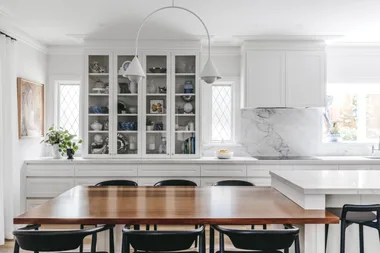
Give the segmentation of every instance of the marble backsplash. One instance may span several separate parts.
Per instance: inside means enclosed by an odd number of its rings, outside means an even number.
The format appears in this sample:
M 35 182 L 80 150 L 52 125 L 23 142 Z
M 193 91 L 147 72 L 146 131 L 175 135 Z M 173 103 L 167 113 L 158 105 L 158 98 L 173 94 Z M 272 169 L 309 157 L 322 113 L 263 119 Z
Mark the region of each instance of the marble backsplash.
M 241 137 L 242 143 L 246 148 L 248 153 L 252 155 L 281 156 L 315 155 L 318 151 L 321 137 L 322 117 L 322 110 L 314 108 L 312 109 L 264 109 L 242 110 L 241 129 Z
M 369 155 L 369 149 L 372 144 L 365 144 L 355 143 L 351 144 L 345 143 L 322 143 L 323 108 L 301 108 L 299 109 L 243 109 L 241 112 L 241 136 L 242 144 L 250 155 L 279 156 L 312 156 L 319 155 L 323 156 L 346 155 Z

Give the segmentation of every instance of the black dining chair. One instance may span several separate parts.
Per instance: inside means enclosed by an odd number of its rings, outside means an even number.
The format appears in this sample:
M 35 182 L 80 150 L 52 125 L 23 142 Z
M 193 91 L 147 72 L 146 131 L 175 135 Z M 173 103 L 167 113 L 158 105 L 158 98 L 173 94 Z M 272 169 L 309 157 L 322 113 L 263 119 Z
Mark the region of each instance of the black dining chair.
M 179 179 L 170 179 L 166 180 L 163 180 L 158 182 L 154 184 L 155 187 L 166 186 L 186 186 L 195 187 L 198 185 L 194 182 L 189 180 Z M 149 230 L 151 226 L 147 225 L 146 225 L 146 230 Z M 158 225 L 154 224 L 154 230 L 157 230 L 157 226 Z M 197 243 L 197 238 L 195 241 L 195 247 L 197 247 L 198 241 Z M 195 225 L 195 229 L 197 229 L 199 225 Z
M 200 226 L 198 229 L 181 231 L 176 230 L 172 231 L 165 231 L 143 230 L 130 230 L 129 226 L 125 226 L 123 230 L 122 245 L 122 253 L 130 253 L 130 246 L 132 246 L 136 253 L 149 252 L 175 252 L 190 249 L 194 242 L 199 238 L 200 243 L 197 251 L 186 251 L 186 253 L 205 253 L 205 239 L 204 226 Z
M 380 204 L 366 205 L 357 205 L 347 204 L 340 208 L 327 208 L 326 211 L 330 212 L 339 217 L 341 222 L 341 230 L 340 249 L 340 253 L 345 253 L 345 234 L 346 228 L 353 224 L 359 224 L 359 235 L 360 253 L 364 253 L 364 226 L 370 227 L 378 230 L 380 241 Z M 327 223 L 325 226 L 325 249 L 327 246 L 327 242 L 329 225 Z
M 229 229 L 216 225 L 211 225 L 212 229 L 218 231 L 220 235 L 219 244 L 219 251 L 216 253 L 225 253 L 248 252 L 246 251 L 226 251 L 224 241 L 224 235 L 228 236 L 231 241 L 233 245 L 236 249 L 245 250 L 250 250 L 256 253 L 282 253 L 282 249 L 286 253 L 288 253 L 291 246 L 295 243 L 295 253 L 300 253 L 299 238 L 299 229 L 294 227 L 290 225 L 284 225 L 286 229 L 270 230 L 245 230 Z M 214 242 L 210 240 L 210 252 L 214 252 Z
M 109 225 L 99 226 L 94 228 L 82 230 L 40 231 L 38 229 L 40 225 L 30 225 L 14 231 L 13 234 L 16 240 L 15 239 L 14 253 L 20 253 L 20 248 L 27 251 L 33 251 L 34 253 L 43 252 L 50 252 L 71 251 L 77 249 L 83 242 L 84 238 L 91 235 L 92 236 L 91 249 L 91 253 L 100 252 L 96 250 L 97 242 L 97 233 L 108 230 L 112 232 L 113 225 Z M 114 252 L 114 249 L 110 246 L 110 252 Z
M 106 180 L 108 181 L 103 181 L 98 183 L 95 185 L 96 187 L 107 186 L 123 186 L 128 187 L 126 186 L 135 187 L 139 185 L 135 182 L 130 180 Z M 110 229 L 109 241 L 110 247 L 112 244 L 112 248 L 114 248 L 114 247 L 113 228 Z M 83 251 L 83 243 L 81 243 L 79 250 L 80 253 L 84 252 Z M 140 229 L 140 226 L 138 225 L 134 225 L 135 230 L 136 229 Z M 80 227 L 80 229 L 84 229 L 85 225 L 81 224 Z

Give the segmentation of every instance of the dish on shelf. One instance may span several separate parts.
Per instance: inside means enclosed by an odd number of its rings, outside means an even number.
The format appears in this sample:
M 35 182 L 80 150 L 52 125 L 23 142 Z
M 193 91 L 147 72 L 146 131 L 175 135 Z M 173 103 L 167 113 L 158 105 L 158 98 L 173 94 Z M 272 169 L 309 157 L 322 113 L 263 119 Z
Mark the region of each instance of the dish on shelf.
M 137 130 L 137 123 L 135 122 L 118 122 L 119 126 L 119 129 L 123 131 L 133 131 Z
M 106 68 L 105 66 L 101 66 L 98 61 L 93 61 L 89 63 L 89 66 L 91 73 L 106 73 Z
M 104 88 L 94 88 L 91 90 L 95 93 L 101 94 L 105 93 L 106 89 Z
M 152 73 L 166 73 L 167 69 L 166 68 L 158 67 L 153 67 L 149 68 L 149 71 Z
M 217 150 L 216 153 L 216 157 L 219 159 L 228 159 L 232 158 L 232 157 L 234 153 L 235 152 L 232 152 L 227 149 L 220 149 L 222 150 Z
M 89 108 L 89 112 L 95 114 L 105 114 L 109 112 L 109 111 L 108 107 L 104 106 L 90 106 Z
M 128 111 L 132 114 L 136 114 L 137 112 L 137 107 L 132 106 L 128 108 Z
M 127 153 L 127 150 L 129 143 L 126 137 L 122 134 L 117 134 L 117 148 L 118 154 L 123 154 Z
M 126 71 L 129 66 L 131 62 L 132 61 L 125 61 L 121 64 L 123 65 L 121 66 L 124 71 Z
M 182 96 L 181 96 L 184 101 L 186 102 L 190 102 L 194 99 L 194 95 L 184 95 Z
M 119 100 L 117 103 L 117 108 L 118 114 L 121 114 L 122 112 L 127 110 L 127 105 L 123 102 Z

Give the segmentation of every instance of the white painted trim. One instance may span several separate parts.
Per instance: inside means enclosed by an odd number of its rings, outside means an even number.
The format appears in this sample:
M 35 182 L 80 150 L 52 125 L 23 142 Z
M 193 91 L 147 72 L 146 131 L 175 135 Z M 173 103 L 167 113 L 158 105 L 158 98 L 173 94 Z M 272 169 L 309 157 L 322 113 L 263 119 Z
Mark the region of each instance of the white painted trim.
M 84 53 L 84 47 L 82 46 L 49 46 L 48 49 L 47 53 L 50 55 L 83 55 Z

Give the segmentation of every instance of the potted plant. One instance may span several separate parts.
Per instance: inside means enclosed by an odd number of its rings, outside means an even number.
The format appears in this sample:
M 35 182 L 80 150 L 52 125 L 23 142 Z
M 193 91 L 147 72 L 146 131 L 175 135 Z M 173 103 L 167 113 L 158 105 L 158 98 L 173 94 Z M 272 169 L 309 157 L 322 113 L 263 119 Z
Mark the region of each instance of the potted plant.
M 68 159 L 73 159 L 74 152 L 78 150 L 78 144 L 82 143 L 82 140 L 78 140 L 78 142 L 75 142 L 74 139 L 77 135 L 70 134 L 68 130 L 66 130 L 61 127 L 59 129 L 55 129 L 53 124 L 49 129 L 49 130 L 46 135 L 44 140 L 41 141 L 41 143 L 45 143 L 51 145 L 53 149 L 53 158 L 56 159 L 60 159 L 65 153 L 68 155 Z
M 153 131 L 154 129 L 154 122 L 152 120 L 148 119 L 147 118 L 146 125 L 146 130 L 149 131 Z

